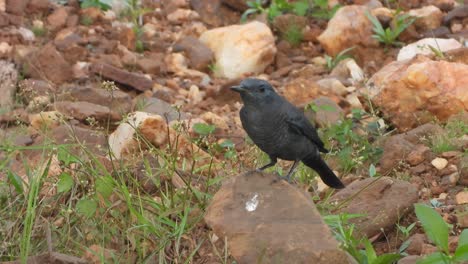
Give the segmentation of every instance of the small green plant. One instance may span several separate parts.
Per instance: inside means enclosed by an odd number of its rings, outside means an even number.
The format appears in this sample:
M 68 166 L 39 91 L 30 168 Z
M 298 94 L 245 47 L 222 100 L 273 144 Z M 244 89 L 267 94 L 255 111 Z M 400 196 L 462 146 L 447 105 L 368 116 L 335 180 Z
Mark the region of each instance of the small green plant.
M 81 8 L 84 8 L 95 7 L 105 11 L 111 8 L 110 3 L 109 5 L 108 1 L 102 0 L 81 0 L 81 5 L 80 3 Z
M 415 226 L 416 224 L 417 223 L 413 223 L 406 227 L 398 224 L 396 224 L 399 231 L 403 235 L 403 239 L 405 240 L 410 236 L 411 232 Z
M 341 6 L 338 4 L 335 5 L 331 8 L 329 8 L 328 0 L 313 0 L 313 6 L 311 10 L 311 16 L 316 18 L 328 20 L 332 18 L 336 12 Z
M 41 27 L 35 26 L 33 27 L 32 27 L 31 31 L 33 32 L 36 37 L 40 37 L 44 36 L 47 32 L 47 31 L 45 27 Z
M 367 238 L 356 239 L 354 232 L 354 224 L 349 223 L 349 219 L 361 217 L 364 215 L 339 214 L 341 215 L 327 215 L 323 217 L 324 221 L 330 226 L 335 237 L 340 243 L 340 247 L 347 251 L 359 264 L 386 264 L 395 262 L 402 258 L 402 254 L 396 253 L 383 254 L 378 256 L 377 255 L 373 246 Z M 365 249 L 361 249 L 361 245 L 364 245 Z
M 334 68 L 338 65 L 338 63 L 348 58 L 351 58 L 352 56 L 348 54 L 347 53 L 355 48 L 356 47 L 350 47 L 340 52 L 334 57 L 328 56 L 330 55 L 325 55 L 326 65 L 327 65 L 327 69 L 331 71 Z
M 329 127 L 322 129 L 323 137 L 325 141 L 331 143 L 329 155 L 337 157 L 339 168 L 345 173 L 351 172 L 352 170 L 365 163 L 371 163 L 375 164 L 379 159 L 383 151 L 380 147 L 374 146 L 372 144 L 372 138 L 380 135 L 380 130 L 374 131 L 373 126 L 380 126 L 375 122 L 371 122 L 364 127 L 358 123 L 359 121 L 369 115 L 361 109 L 353 109 L 352 111 L 353 117 L 345 119 L 339 123 L 334 124 Z M 362 133 L 355 132 L 358 128 Z
M 295 14 L 299 16 L 305 16 L 310 8 L 309 0 L 302 0 L 296 1 L 291 3 L 286 0 L 272 0 L 268 7 L 263 7 L 263 0 L 256 0 L 254 1 L 250 1 L 246 4 L 250 7 L 242 14 L 241 19 L 242 22 L 246 21 L 249 15 L 256 14 L 266 13 L 269 20 L 273 20 L 276 17 L 282 14 L 287 13 L 291 13 Z
M 407 14 L 401 14 L 397 13 L 394 17 L 395 24 L 393 28 L 391 27 L 384 29 L 382 25 L 378 19 L 374 16 L 368 12 L 366 12 L 366 15 L 373 25 L 374 34 L 371 36 L 376 39 L 380 42 L 388 46 L 402 46 L 404 43 L 397 41 L 400 34 L 414 22 L 416 18 L 412 17 Z
M 94 22 L 94 21 L 91 17 L 84 15 L 86 16 L 82 16 L 80 20 L 80 23 L 85 26 L 89 26 L 93 24 Z
M 453 256 L 449 251 L 449 245 L 448 241 L 449 235 L 449 228 L 447 224 L 439 214 L 433 209 L 423 204 L 415 204 L 415 209 L 416 215 L 422 226 L 427 236 L 438 248 L 438 252 L 432 254 L 427 256 L 423 259 L 418 261 L 417 264 L 444 263 L 450 264 L 459 263 L 463 263 L 468 260 L 468 229 L 465 229 L 460 235 L 458 245 Z
M 300 44 L 303 38 L 303 34 L 301 29 L 299 26 L 292 24 L 287 29 L 285 33 L 284 31 L 283 37 L 287 42 L 294 46 Z

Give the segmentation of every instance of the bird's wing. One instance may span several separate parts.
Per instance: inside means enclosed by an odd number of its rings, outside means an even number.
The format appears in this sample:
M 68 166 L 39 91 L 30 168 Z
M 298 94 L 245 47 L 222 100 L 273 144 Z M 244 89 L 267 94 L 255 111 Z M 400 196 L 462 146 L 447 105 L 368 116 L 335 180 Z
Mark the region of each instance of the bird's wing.
M 318 148 L 320 152 L 327 153 L 328 151 L 324 146 L 324 144 L 318 135 L 316 130 L 303 114 L 296 109 L 293 109 L 297 111 L 288 111 L 288 117 L 285 119 L 291 129 L 297 133 L 303 135 L 313 142 Z

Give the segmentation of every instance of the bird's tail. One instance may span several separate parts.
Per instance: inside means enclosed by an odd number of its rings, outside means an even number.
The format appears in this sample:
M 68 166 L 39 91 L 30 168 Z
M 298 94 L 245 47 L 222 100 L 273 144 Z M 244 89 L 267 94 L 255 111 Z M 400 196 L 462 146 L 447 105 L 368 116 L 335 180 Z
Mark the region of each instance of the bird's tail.
M 343 183 L 340 180 L 328 166 L 322 158 L 318 155 L 309 155 L 309 156 L 303 159 L 302 161 L 303 163 L 317 172 L 324 183 L 329 186 L 336 189 L 341 189 L 345 187 Z

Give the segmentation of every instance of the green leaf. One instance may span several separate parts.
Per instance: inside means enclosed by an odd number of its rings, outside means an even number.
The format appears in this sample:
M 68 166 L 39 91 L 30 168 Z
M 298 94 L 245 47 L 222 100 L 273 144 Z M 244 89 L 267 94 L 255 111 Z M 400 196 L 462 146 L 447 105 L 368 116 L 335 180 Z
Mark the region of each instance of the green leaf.
M 69 152 L 66 148 L 62 147 L 61 146 L 58 150 L 57 155 L 58 160 L 64 163 L 65 166 L 68 166 L 73 163 L 78 163 L 80 160 Z
M 259 12 L 258 11 L 257 9 L 249 8 L 251 9 L 247 9 L 242 15 L 240 20 L 241 22 L 245 22 L 247 19 L 249 15 Z
M 235 145 L 232 140 L 228 139 L 229 140 L 226 140 L 221 143 L 220 144 L 221 147 L 226 148 L 234 148 L 235 146 Z
M 77 213 L 82 215 L 88 218 L 92 216 L 96 211 L 97 207 L 97 203 L 95 200 L 84 198 L 83 198 L 77 202 L 76 207 Z
M 309 5 L 308 1 L 297 1 L 299 2 L 295 2 L 291 5 L 293 5 L 293 11 L 296 15 L 300 16 L 304 16 L 307 12 L 308 8 L 309 10 Z
M 417 218 L 421 221 L 423 227 L 429 239 L 435 243 L 442 250 L 447 253 L 449 252 L 448 247 L 448 234 L 449 230 L 447 225 L 439 214 L 433 209 L 425 205 L 421 204 L 415 204 L 415 210 Z
M 427 256 L 421 260 L 419 260 L 415 263 L 418 264 L 441 264 L 450 263 L 450 261 L 449 257 L 444 254 L 440 252 L 437 252 Z
M 12 172 L 13 171 L 8 170 L 7 175 L 7 177 L 9 181 L 13 186 L 15 189 L 17 193 L 22 194 L 24 193 L 23 185 L 23 181 L 22 180 L 19 176 Z
M 464 229 L 460 235 L 459 237 L 458 246 L 467 245 L 468 245 L 468 229 Z
M 57 185 L 57 192 L 61 193 L 70 191 L 73 186 L 74 182 L 73 178 L 72 177 L 69 173 L 63 172 L 60 176 Z
M 365 249 L 367 257 L 368 263 L 373 263 L 377 258 L 376 252 L 375 251 L 372 245 L 368 239 L 365 239 L 364 243 L 365 245 Z
M 379 256 L 372 262 L 369 264 L 386 264 L 393 263 L 397 261 L 402 258 L 402 255 L 400 254 L 392 253 L 390 254 L 383 254 Z
M 454 256 L 456 261 L 468 261 L 468 244 L 463 244 L 465 245 L 458 246 L 455 252 L 455 254 Z
M 211 134 L 215 131 L 216 127 L 213 125 L 206 124 L 202 123 L 195 123 L 193 127 L 194 130 L 197 134 L 205 136 Z
M 101 195 L 105 198 L 107 198 L 113 193 L 114 187 L 114 183 L 113 179 L 109 176 L 105 176 L 97 178 L 95 185 L 96 185 L 96 192 Z
M 374 165 L 375 164 L 371 164 L 369 168 L 369 175 L 370 177 L 374 177 L 376 174 L 376 169 Z

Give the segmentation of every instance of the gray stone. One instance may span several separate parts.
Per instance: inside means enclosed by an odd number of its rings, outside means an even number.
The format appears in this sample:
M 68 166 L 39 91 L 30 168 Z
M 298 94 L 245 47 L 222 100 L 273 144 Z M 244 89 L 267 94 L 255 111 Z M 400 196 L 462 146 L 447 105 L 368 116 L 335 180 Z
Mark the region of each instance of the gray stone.
M 18 72 L 14 64 L 4 60 L 0 60 L 0 65 L 0 109 L 8 109 L 12 107 L 14 103 L 14 95 L 16 90 L 16 86 L 18 77 Z

